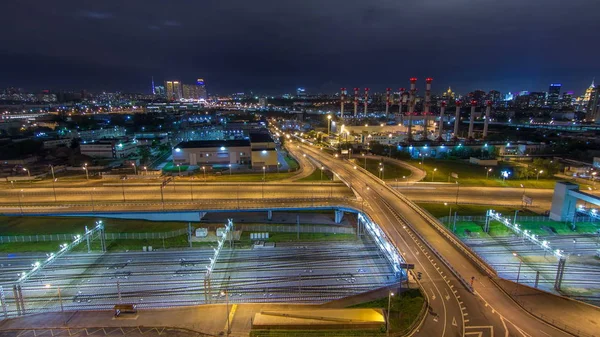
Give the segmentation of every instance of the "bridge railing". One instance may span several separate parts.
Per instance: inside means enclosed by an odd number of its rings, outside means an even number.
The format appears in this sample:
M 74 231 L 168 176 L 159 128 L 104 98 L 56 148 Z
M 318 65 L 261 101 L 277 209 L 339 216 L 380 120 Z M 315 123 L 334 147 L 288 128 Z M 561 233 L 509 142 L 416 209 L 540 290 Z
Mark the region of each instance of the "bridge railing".
M 387 188 L 431 224 L 434 228 L 463 253 L 467 257 L 471 259 L 482 272 L 490 276 L 496 276 L 497 274 L 495 270 L 488 263 L 485 259 L 475 252 L 458 238 L 454 233 L 449 232 L 445 226 L 436 218 L 428 212 L 424 210 L 393 188 Z M 372 176 L 377 179 L 372 173 L 359 166 L 358 169 Z M 430 247 L 442 261 L 446 262 L 437 251 L 433 250 L 431 246 Z M 464 280 L 458 272 L 454 273 L 459 279 Z M 382 180 L 380 184 L 387 186 Z M 455 271 L 451 266 L 451 270 Z M 470 288 L 470 284 L 469 286 L 466 288 Z

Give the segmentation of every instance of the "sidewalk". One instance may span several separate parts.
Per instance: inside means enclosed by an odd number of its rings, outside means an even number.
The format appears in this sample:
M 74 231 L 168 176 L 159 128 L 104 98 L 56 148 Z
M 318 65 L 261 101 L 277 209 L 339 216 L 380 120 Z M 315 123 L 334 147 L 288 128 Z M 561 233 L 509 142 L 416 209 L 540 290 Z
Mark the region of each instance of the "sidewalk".
M 227 326 L 226 304 L 201 305 L 202 306 L 139 310 L 137 315 L 128 317 L 124 315 L 120 318 L 114 318 L 113 310 L 99 311 L 84 311 L 48 313 L 24 316 L 0 321 L 0 336 L 3 330 L 18 329 L 87 328 L 165 327 L 186 329 L 200 333 L 216 336 L 221 334 Z M 231 312 L 230 318 L 231 332 L 230 336 L 235 337 L 248 336 L 251 330 L 253 314 L 263 311 L 315 309 L 321 308 L 321 305 L 283 304 L 238 304 L 236 310 Z M 228 309 L 232 310 L 232 304 Z

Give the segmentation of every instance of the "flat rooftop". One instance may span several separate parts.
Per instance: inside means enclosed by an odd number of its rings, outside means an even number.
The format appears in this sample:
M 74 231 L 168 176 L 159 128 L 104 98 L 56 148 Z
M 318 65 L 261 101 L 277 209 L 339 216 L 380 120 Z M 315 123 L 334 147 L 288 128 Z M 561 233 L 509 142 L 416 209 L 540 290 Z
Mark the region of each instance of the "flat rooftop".
M 181 142 L 174 147 L 179 148 L 204 148 L 225 147 L 237 147 L 250 146 L 250 140 L 199 140 L 197 141 L 187 141 Z
M 267 133 L 263 133 L 253 132 L 255 133 L 250 133 L 249 136 L 251 142 L 257 142 L 261 143 L 268 142 L 274 142 L 273 138 Z

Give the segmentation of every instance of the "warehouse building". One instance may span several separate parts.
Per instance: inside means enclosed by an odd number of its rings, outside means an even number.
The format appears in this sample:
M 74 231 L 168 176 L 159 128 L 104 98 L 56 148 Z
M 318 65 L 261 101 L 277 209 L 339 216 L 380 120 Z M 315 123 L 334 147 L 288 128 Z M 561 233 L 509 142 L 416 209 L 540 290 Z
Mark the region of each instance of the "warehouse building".
M 261 134 L 250 134 L 250 139 L 238 140 L 205 140 L 181 142 L 172 150 L 174 164 L 180 164 L 204 166 L 227 166 L 231 165 L 250 166 L 256 169 L 262 169 L 263 166 L 269 169 L 277 168 L 278 163 L 277 152 L 273 139 L 267 134 L 259 133 Z

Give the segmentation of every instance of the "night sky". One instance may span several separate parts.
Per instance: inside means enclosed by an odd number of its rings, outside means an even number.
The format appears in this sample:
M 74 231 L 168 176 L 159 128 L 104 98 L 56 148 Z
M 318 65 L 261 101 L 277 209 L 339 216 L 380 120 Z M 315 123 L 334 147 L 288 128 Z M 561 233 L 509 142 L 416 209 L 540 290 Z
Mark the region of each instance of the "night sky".
M 225 93 L 253 90 L 257 92 L 275 94 L 294 91 L 294 87 L 305 86 L 310 93 L 335 91 L 342 87 L 370 87 L 375 90 L 408 86 L 408 77 L 434 77 L 433 90 L 439 93 L 449 85 L 461 93 L 475 89 L 508 91 L 529 90 L 546 90 L 551 82 L 563 83 L 563 90 L 573 90 L 578 94 L 588 86 L 594 76 L 600 77 L 599 0 L 370 0 L 366 1 L 316 0 L 64 0 L 50 1 L 28 0 L 5 0 L 0 5 L 0 87 L 17 86 L 32 90 L 45 89 L 76 89 L 149 92 L 151 75 L 158 84 L 166 79 L 178 79 L 191 84 L 197 78 L 205 78 L 210 93 Z

